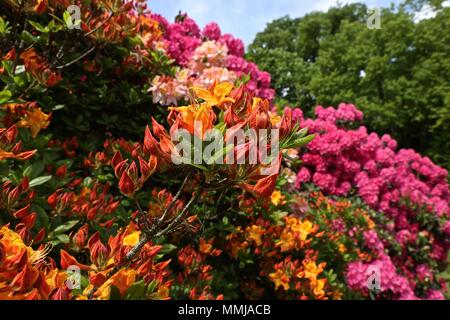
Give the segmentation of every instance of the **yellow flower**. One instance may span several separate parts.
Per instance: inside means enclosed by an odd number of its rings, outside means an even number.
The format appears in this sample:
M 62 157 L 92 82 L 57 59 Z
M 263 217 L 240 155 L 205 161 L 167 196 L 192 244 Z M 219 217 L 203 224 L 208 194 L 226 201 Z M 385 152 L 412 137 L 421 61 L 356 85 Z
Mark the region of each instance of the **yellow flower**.
M 291 225 L 292 230 L 299 233 L 300 235 L 300 239 L 303 241 L 305 241 L 308 235 L 312 232 L 314 225 L 308 220 L 302 222 L 298 220 L 298 223 L 297 223 L 292 226 Z
M 219 84 L 216 83 L 208 90 L 198 87 L 193 87 L 192 89 L 197 97 L 203 100 L 212 106 L 216 106 L 219 108 L 223 109 L 225 104 L 230 102 L 234 102 L 234 100 L 228 96 L 234 88 L 233 84 L 228 82 L 224 82 Z
M 289 284 L 290 280 L 289 278 L 283 270 L 279 269 L 276 272 L 269 274 L 269 278 L 273 281 L 275 285 L 275 289 L 277 289 L 282 286 L 285 291 L 289 290 Z
M 247 231 L 246 237 L 248 241 L 252 240 L 257 244 L 255 245 L 259 246 L 262 244 L 261 235 L 265 234 L 264 233 L 264 229 L 259 226 L 255 225 L 246 228 L 246 233 Z
M 212 248 L 212 244 L 209 242 L 207 242 L 202 239 L 200 239 L 199 250 L 201 253 L 208 254 L 210 253 Z
M 98 289 L 95 294 L 95 296 L 102 300 L 108 300 L 110 296 L 111 290 L 111 285 L 113 285 L 119 289 L 121 296 L 123 296 L 128 288 L 134 283 L 136 279 L 137 271 L 133 269 L 127 269 L 123 268 L 116 273 L 101 286 Z
M 326 279 L 318 279 L 310 282 L 310 285 L 311 289 L 316 297 L 323 297 L 325 294 L 324 289 L 323 291 L 326 281 Z
M 276 246 L 279 246 L 282 252 L 285 252 L 290 250 L 294 248 L 295 246 L 295 241 L 294 237 L 292 233 L 287 231 L 283 231 L 281 235 L 279 240 L 276 242 Z
M 345 253 L 347 250 L 344 244 L 340 243 L 342 244 L 339 244 L 339 248 L 338 249 L 341 254 Z
M 272 193 L 271 197 L 271 201 L 273 205 L 278 206 L 280 203 L 282 199 L 282 195 L 280 191 L 276 190 Z
M 310 281 L 314 281 L 316 280 L 318 275 L 322 272 L 326 264 L 327 263 L 320 263 L 318 266 L 315 261 L 307 259 L 305 259 L 302 264 L 303 264 L 303 271 L 300 272 L 296 275 L 300 278 L 306 278 L 310 280 Z
M 158 295 L 159 299 L 168 299 L 169 297 L 169 288 L 165 285 L 161 285 L 158 289 Z
M 133 232 L 125 237 L 124 237 L 123 241 L 123 245 L 126 246 L 134 246 L 138 243 L 140 236 L 141 232 L 139 231 L 135 231 Z
M 49 118 L 51 116 L 42 112 L 40 107 L 35 107 L 28 111 L 26 111 L 26 115 L 23 119 L 18 122 L 18 127 L 30 128 L 33 139 L 36 137 L 40 130 L 47 128 L 50 123 Z

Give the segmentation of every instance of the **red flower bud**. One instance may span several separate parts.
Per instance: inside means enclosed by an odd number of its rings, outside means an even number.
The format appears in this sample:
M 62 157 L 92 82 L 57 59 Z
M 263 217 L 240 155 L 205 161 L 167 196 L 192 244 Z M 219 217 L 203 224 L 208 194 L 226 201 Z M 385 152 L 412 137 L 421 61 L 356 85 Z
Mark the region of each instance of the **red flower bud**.
M 292 119 L 292 111 L 290 108 L 286 108 L 282 119 L 280 124 L 279 131 L 279 135 L 280 139 L 282 139 L 289 135 L 289 134 L 292 130 L 293 126 Z
M 68 165 L 64 164 L 62 165 L 56 170 L 55 174 L 58 178 L 63 179 L 67 173 L 67 166 Z
M 154 134 L 156 138 L 160 139 L 162 135 L 167 135 L 167 133 L 164 127 L 160 124 L 152 117 L 152 122 L 153 134 Z
M 25 224 L 25 226 L 28 230 L 32 228 L 34 225 L 36 221 L 37 216 L 36 212 L 34 212 L 30 214 L 23 218 L 21 222 Z
M 132 179 L 128 176 L 127 172 L 124 172 L 121 177 L 119 181 L 119 188 L 121 192 L 125 195 L 129 197 L 132 197 L 135 191 L 136 186 L 135 185 Z
M 81 227 L 75 235 L 74 238 L 75 245 L 80 249 L 84 247 L 86 243 L 88 234 L 88 225 L 86 224 Z
M 55 191 L 54 193 L 49 196 L 48 195 L 47 202 L 54 210 L 56 208 L 58 195 Z
M 123 163 L 123 158 L 120 152 L 121 151 L 116 151 L 116 152 L 113 157 L 111 161 L 112 168 L 113 166 L 114 168 L 118 166 L 122 161 Z
M 46 234 L 46 232 L 45 228 L 41 228 L 37 234 L 34 239 L 34 243 L 38 243 L 44 239 Z
M 104 265 L 107 261 L 109 257 L 109 249 L 100 241 L 99 234 L 97 231 L 89 240 L 88 242 L 88 246 L 90 251 L 91 263 L 92 261 L 95 265 L 100 266 Z
M 133 181 L 137 181 L 138 179 L 138 171 L 137 167 L 136 162 L 133 161 L 129 167 L 128 167 L 127 171 L 128 175 Z
M 127 162 L 127 160 L 123 160 L 123 161 L 118 164 L 118 165 L 114 167 L 114 171 L 117 178 L 120 178 L 124 172 L 126 168 Z
M 30 206 L 31 206 L 29 203 L 28 205 L 21 209 L 17 211 L 13 214 L 14 217 L 18 219 L 22 219 L 29 214 Z

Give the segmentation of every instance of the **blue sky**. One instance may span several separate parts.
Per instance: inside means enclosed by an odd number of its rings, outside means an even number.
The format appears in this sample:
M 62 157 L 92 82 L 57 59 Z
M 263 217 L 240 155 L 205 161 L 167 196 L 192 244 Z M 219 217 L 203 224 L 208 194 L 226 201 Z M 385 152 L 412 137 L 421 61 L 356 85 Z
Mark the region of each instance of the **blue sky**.
M 230 33 L 244 41 L 246 45 L 250 44 L 258 31 L 263 31 L 267 23 L 277 18 L 287 15 L 294 17 L 300 17 L 309 12 L 318 10 L 325 11 L 330 7 L 336 4 L 337 0 L 149 0 L 148 3 L 153 12 L 161 14 L 167 19 L 172 22 L 174 18 L 180 10 L 189 14 L 202 27 L 209 22 L 213 21 L 218 23 L 224 33 Z M 363 2 L 370 7 L 389 6 L 390 2 L 397 4 L 401 2 L 400 0 L 340 0 L 341 3 Z

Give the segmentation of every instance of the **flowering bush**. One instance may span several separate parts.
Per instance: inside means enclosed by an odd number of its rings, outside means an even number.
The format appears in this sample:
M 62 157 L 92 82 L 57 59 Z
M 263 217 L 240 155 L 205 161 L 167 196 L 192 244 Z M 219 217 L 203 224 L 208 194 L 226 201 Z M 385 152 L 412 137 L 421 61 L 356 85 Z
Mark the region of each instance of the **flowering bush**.
M 354 129 L 362 114 L 351 105 L 341 105 L 337 110 L 317 108 L 317 119 L 304 119 L 300 110 L 287 108 L 278 114 L 272 102 L 271 76 L 243 58 L 243 42 L 225 34 L 212 22 L 201 31 L 192 19 L 180 14 L 172 24 L 148 10 L 144 1 L 66 1 L 58 0 L 21 2 L 12 0 L 0 3 L 0 79 L 4 85 L 0 95 L 0 167 L 2 187 L 0 191 L 0 299 L 228 299 L 232 298 L 325 299 L 377 298 L 382 299 L 441 299 L 446 286 L 436 274 L 445 267 L 450 227 L 448 220 L 449 193 L 445 171 L 412 151 L 396 150 L 396 142 L 386 136 L 369 135 L 364 128 Z M 204 157 L 216 132 L 232 144 L 217 146 L 208 157 Z M 368 286 L 368 269 L 380 269 L 379 289 Z M 80 21 L 72 20 L 66 9 L 70 3 L 80 7 Z M 239 139 L 234 136 L 240 130 L 255 134 Z M 264 132 L 276 131 L 262 146 Z M 279 153 L 267 155 L 273 144 L 279 147 Z
M 358 196 L 370 207 L 389 219 L 390 223 L 380 224 L 381 238 L 375 233 L 364 234 L 369 245 L 378 252 L 378 262 L 383 268 L 381 273 L 385 275 L 386 284 L 382 282 L 382 291 L 390 291 L 401 298 L 409 299 L 415 297 L 414 292 L 422 290 L 420 281 L 426 278 L 430 283 L 447 259 L 449 245 L 448 236 L 450 194 L 447 181 L 447 171 L 433 164 L 429 158 L 422 157 L 412 150 L 397 149 L 397 142 L 387 135 L 380 137 L 374 133 L 369 134 L 364 126 L 357 127 L 357 123 L 362 120 L 362 113 L 352 105 L 342 104 L 336 109 L 316 107 L 316 120 L 303 119 L 301 110 L 297 109 L 293 113 L 301 125 L 316 133 L 316 138 L 307 147 L 301 158 L 303 166 L 297 174 L 296 187 L 300 188 L 304 183 L 312 183 L 328 194 L 351 197 Z M 356 263 L 349 266 L 348 277 L 350 286 L 360 289 L 365 286 L 364 272 L 368 265 Z M 429 296 L 438 297 L 438 293 L 433 291 Z M 402 277 L 396 274 L 397 269 L 401 270 Z
M 163 43 L 169 56 L 174 59 L 180 66 L 173 77 L 156 76 L 150 89 L 153 94 L 153 103 L 159 102 L 164 105 L 176 105 L 177 101 L 185 99 L 188 93 L 188 88 L 192 86 L 209 87 L 214 81 L 225 82 L 234 82 L 239 79 L 247 84 L 247 89 L 259 97 L 270 100 L 274 99 L 274 90 L 270 88 L 270 74 L 259 70 L 255 64 L 244 59 L 244 45 L 242 41 L 229 34 L 222 34 L 218 25 L 214 23 L 207 24 L 202 32 L 195 22 L 184 13 L 176 17 L 176 21 L 170 25 L 162 16 L 153 15 L 153 19 L 159 21 L 164 30 L 163 35 L 164 39 Z

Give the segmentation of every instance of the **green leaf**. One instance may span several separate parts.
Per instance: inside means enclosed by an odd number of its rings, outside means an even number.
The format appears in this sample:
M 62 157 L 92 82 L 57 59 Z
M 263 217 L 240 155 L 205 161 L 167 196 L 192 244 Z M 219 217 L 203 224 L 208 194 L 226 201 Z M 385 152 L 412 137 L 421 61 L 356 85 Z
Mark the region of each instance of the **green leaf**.
M 29 186 L 31 187 L 35 187 L 43 184 L 49 181 L 53 177 L 50 175 L 46 175 L 48 176 L 41 176 L 34 179 L 30 181 Z
M 112 285 L 110 287 L 110 295 L 109 300 L 121 300 L 121 297 L 119 289 L 116 286 Z
M 72 18 L 69 12 L 67 11 L 66 10 L 63 14 L 63 19 L 66 25 L 69 29 L 73 28 L 74 25 L 73 24 Z
M 177 248 L 178 247 L 172 244 L 164 244 L 161 249 L 160 252 L 160 253 L 165 254 L 167 254 L 171 252 Z
M 23 172 L 23 176 L 26 176 L 32 179 L 33 179 L 37 177 L 41 174 L 42 174 L 45 168 L 44 163 L 41 161 L 37 161 L 28 166 Z
M 5 103 L 10 99 L 12 95 L 11 91 L 5 89 L 1 91 L 0 92 L 0 104 Z
M 64 244 L 68 244 L 70 241 L 70 239 L 68 235 L 64 234 L 59 234 L 61 235 L 57 235 L 57 237 L 56 237 L 59 242 Z
M 146 291 L 146 286 L 144 280 L 135 283 L 131 286 L 128 289 L 125 294 L 125 300 L 141 300 L 145 297 Z
M 40 24 L 40 23 L 29 20 L 27 21 L 37 30 L 43 33 L 50 31 L 45 27 Z
M 62 104 L 60 104 L 55 106 L 51 109 L 54 111 L 62 109 L 66 106 Z
M 53 232 L 55 235 L 63 233 L 73 228 L 79 221 L 80 220 L 71 220 L 55 228 Z
M 156 280 L 154 280 L 150 282 L 147 287 L 147 295 L 148 295 L 152 294 L 155 290 L 157 286 L 160 283 Z

